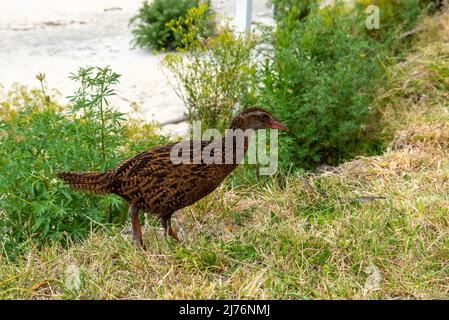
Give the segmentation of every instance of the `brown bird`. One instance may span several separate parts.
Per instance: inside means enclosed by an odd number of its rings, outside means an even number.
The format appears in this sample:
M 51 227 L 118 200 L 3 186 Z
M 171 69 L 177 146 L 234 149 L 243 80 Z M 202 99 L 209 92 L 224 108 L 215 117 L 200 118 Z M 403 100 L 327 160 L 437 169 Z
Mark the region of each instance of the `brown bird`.
M 160 218 L 166 236 L 169 235 L 179 242 L 179 238 L 171 226 L 171 218 L 173 213 L 196 202 L 209 194 L 218 187 L 223 180 L 237 167 L 248 147 L 248 135 L 243 138 L 242 152 L 238 152 L 238 139 L 232 132 L 237 129 L 244 131 L 248 129 L 263 129 L 268 128 L 288 131 L 288 129 L 268 112 L 259 108 L 251 108 L 242 112 L 233 119 L 227 134 L 215 144 L 211 141 L 201 141 L 195 150 L 195 142 L 185 141 L 180 144 L 170 144 L 154 148 L 143 152 L 102 173 L 59 173 L 58 177 L 67 182 L 72 188 L 90 191 L 96 193 L 112 193 L 120 196 L 129 203 L 129 213 L 134 241 L 137 246 L 144 249 L 138 216 L 139 210 L 156 215 Z M 204 160 L 202 156 L 203 152 L 222 160 L 222 164 Z M 183 157 L 188 156 L 189 163 L 172 161 L 174 155 Z M 178 153 L 180 146 L 188 147 L 186 152 Z M 232 148 L 226 148 L 226 141 L 231 141 Z M 218 143 L 220 149 L 211 148 Z M 221 154 L 216 155 L 217 149 Z

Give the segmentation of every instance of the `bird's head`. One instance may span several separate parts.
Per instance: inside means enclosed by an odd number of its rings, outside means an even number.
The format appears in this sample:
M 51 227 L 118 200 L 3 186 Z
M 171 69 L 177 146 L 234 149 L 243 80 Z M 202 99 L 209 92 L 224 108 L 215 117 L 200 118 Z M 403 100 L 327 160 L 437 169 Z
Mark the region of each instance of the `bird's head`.
M 250 108 L 243 111 L 235 117 L 231 126 L 233 129 L 239 128 L 244 130 L 249 129 L 276 129 L 284 131 L 288 131 L 288 128 L 274 117 L 272 114 L 260 108 Z

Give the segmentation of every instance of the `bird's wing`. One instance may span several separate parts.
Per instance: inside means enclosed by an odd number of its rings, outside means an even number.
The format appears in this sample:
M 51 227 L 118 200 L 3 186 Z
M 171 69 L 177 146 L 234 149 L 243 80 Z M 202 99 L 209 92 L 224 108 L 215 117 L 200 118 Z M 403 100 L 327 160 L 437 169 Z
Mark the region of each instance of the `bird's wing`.
M 204 170 L 208 165 L 198 161 L 192 161 L 192 164 L 173 164 L 171 157 L 172 148 L 177 144 L 170 144 L 145 151 L 125 161 L 119 165 L 106 172 L 109 180 L 108 189 L 112 192 L 126 196 L 140 192 L 138 191 L 150 190 L 153 186 L 159 185 L 169 178 L 174 179 L 180 179 L 186 175 L 195 176 L 201 176 L 205 174 Z M 189 159 L 195 160 L 202 155 L 195 152 L 191 146 L 189 154 Z M 211 142 L 208 141 L 201 141 L 201 150 Z M 189 143 L 188 141 L 182 143 Z

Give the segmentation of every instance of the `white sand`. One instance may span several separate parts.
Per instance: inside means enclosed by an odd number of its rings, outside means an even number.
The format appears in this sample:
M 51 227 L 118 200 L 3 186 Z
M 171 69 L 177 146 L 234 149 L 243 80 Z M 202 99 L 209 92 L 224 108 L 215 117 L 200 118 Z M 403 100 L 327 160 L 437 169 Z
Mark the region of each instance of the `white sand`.
M 139 0 L 78 0 L 74 1 L 60 0 L 0 0 L 0 83 L 7 89 L 16 82 L 32 87 L 38 86 L 35 75 L 41 72 L 45 73 L 48 87 L 58 89 L 63 97 L 71 95 L 77 85 L 67 78 L 71 72 L 75 72 L 78 68 L 89 65 L 100 66 L 109 65 L 116 72 L 122 75 L 120 83 L 117 88 L 118 97 L 113 102 L 121 110 L 125 112 L 129 111 L 130 102 L 137 102 L 141 107 L 143 117 L 149 121 L 154 120 L 162 122 L 178 118 L 186 111 L 182 103 L 172 90 L 159 66 L 162 55 L 157 55 L 138 49 L 131 49 L 131 31 L 128 25 L 129 20 L 137 11 L 143 1 Z M 253 21 L 262 21 L 270 19 L 270 10 L 265 6 L 266 0 L 253 0 Z M 235 0 L 213 0 L 213 5 L 220 15 L 234 16 Z M 186 124 L 166 126 L 166 130 L 170 130 L 175 133 L 185 132 Z

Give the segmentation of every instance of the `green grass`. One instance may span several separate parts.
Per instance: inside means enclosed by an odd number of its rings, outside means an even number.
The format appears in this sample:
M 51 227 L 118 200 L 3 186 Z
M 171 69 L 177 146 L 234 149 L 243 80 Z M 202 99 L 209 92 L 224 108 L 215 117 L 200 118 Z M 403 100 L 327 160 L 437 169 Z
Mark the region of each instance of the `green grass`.
M 0 255 L 0 298 L 45 299 L 53 298 L 64 299 L 82 298 L 109 299 L 231 298 L 264 299 L 446 299 L 449 295 L 449 153 L 448 90 L 449 40 L 445 34 L 435 31 L 449 28 L 447 15 L 427 22 L 428 32 L 419 36 L 414 52 L 403 62 L 390 68 L 390 90 L 379 93 L 377 104 L 381 112 L 386 135 L 392 142 L 385 154 L 374 157 L 361 157 L 337 167 L 334 171 L 321 174 L 289 174 L 281 185 L 273 179 L 257 184 L 231 188 L 229 183 L 198 203 L 177 213 L 174 217 L 174 226 L 182 239 L 181 245 L 166 241 L 157 222 L 149 215 L 143 229 L 147 252 L 138 251 L 132 243 L 128 225 L 122 229 L 101 228 L 84 241 L 71 243 L 68 247 L 50 243 L 40 248 L 29 245 L 28 253 L 9 261 L 6 254 Z M 79 271 L 80 287 L 69 289 L 72 269 Z M 385 200 L 362 202 L 352 201 L 357 196 L 385 196 Z M 315 188 L 328 192 L 326 198 L 305 185 L 304 178 Z
M 143 253 L 135 248 L 126 232 L 115 230 L 95 233 L 87 241 L 74 244 L 65 249 L 57 245 L 49 245 L 42 249 L 30 248 L 29 253 L 15 261 L 1 260 L 0 283 L 0 298 L 95 298 L 99 299 L 120 298 L 270 298 L 318 299 L 353 298 L 444 298 L 448 295 L 449 267 L 446 260 L 449 253 L 449 230 L 447 185 L 449 176 L 449 162 L 445 159 L 436 166 L 421 158 L 413 169 L 388 169 L 389 160 L 364 158 L 348 164 L 336 173 L 310 179 L 330 193 L 329 199 L 307 191 L 299 177 L 288 177 L 286 188 L 259 186 L 239 191 L 239 195 L 223 188 L 198 205 L 181 211 L 176 215 L 175 224 L 183 241 L 180 245 L 165 241 L 161 230 L 150 217 L 144 229 L 144 238 L 149 251 Z M 66 271 L 73 264 L 80 270 L 82 281 L 78 291 L 68 290 L 65 285 Z M 368 194 L 385 195 L 387 200 L 356 204 L 336 199 Z M 379 270 L 381 277 L 378 290 L 366 291 L 367 271 L 372 265 Z M 416 157 L 404 151 L 393 155 L 413 164 Z M 207 210 L 201 210 L 202 203 L 208 203 Z M 236 218 L 240 212 L 245 219 Z M 234 205 L 232 210 L 223 210 Z

